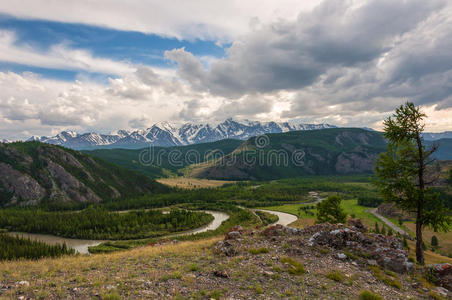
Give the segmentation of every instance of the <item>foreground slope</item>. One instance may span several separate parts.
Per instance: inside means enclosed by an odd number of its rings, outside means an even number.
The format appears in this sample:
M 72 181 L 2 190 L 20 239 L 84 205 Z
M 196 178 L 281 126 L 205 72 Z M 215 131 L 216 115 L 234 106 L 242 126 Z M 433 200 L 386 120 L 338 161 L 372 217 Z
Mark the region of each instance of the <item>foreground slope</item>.
M 71 203 L 93 203 L 108 200 L 136 196 L 149 193 L 166 191 L 167 188 L 145 176 L 119 167 L 79 152 L 58 146 L 34 142 L 4 144 L 0 143 L 0 206 L 50 204 L 59 205 Z
M 319 230 L 330 230 L 331 225 L 323 224 L 303 231 L 291 230 L 286 233 L 276 226 L 274 230 L 237 232 L 227 235 L 227 239 L 222 241 L 218 238 L 193 242 L 169 243 L 157 246 L 149 246 L 114 254 L 46 259 L 35 262 L 26 261 L 0 262 L 0 296 L 16 298 L 20 295 L 33 298 L 58 299 L 88 299 L 92 298 L 113 299 L 272 299 L 280 298 L 321 299 L 359 299 L 360 294 L 371 291 L 385 299 L 429 299 L 430 293 L 437 289 L 422 279 L 418 269 L 411 273 L 397 273 L 379 266 L 367 256 L 349 252 L 334 246 L 310 244 L 311 237 Z M 383 243 L 397 240 L 390 237 L 369 235 L 371 239 L 377 239 Z
M 312 131 L 299 131 L 280 134 L 270 134 L 263 136 L 254 137 L 245 142 L 232 153 L 219 160 L 194 166 L 189 170 L 195 177 L 214 179 L 272 179 L 293 177 L 305 175 L 324 175 L 372 173 L 374 162 L 379 153 L 386 149 L 386 143 L 380 133 L 356 128 L 335 128 Z

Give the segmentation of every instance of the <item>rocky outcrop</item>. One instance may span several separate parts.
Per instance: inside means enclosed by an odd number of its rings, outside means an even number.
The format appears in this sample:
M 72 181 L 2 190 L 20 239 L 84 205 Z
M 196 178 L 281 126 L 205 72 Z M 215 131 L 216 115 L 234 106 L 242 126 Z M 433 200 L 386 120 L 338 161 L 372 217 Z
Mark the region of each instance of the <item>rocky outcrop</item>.
M 452 292 L 452 265 L 448 263 L 444 263 L 442 264 L 436 264 L 427 266 L 427 270 L 428 275 L 432 281 L 433 281 L 438 285 Z
M 45 195 L 45 189 L 41 187 L 39 183 L 29 175 L 20 172 L 14 169 L 11 165 L 4 163 L 0 162 L 0 192 L 2 188 L 7 194 L 11 194 L 11 203 L 16 203 L 20 201 L 27 205 L 34 205 L 38 203 Z
M 383 267 L 400 273 L 411 272 L 414 264 L 408 261 L 408 253 L 403 249 L 401 240 L 395 237 L 390 237 L 377 234 L 366 233 L 366 229 L 359 219 L 351 219 L 347 226 L 340 224 L 320 224 L 301 229 L 287 227 L 279 225 L 271 226 L 265 229 L 262 234 L 271 240 L 276 240 L 282 236 L 300 236 L 301 240 L 298 238 L 292 241 L 292 245 L 300 244 L 304 243 L 310 247 L 314 247 L 318 246 L 327 247 L 335 251 L 338 259 L 343 260 L 345 250 L 351 253 L 356 253 L 358 257 L 362 257 L 362 261 L 368 264 L 377 264 Z M 292 249 L 296 252 L 298 249 Z
M 0 206 L 13 206 L 18 205 L 23 206 L 38 205 L 42 200 L 52 204 L 71 203 L 94 203 L 99 202 L 103 199 L 116 199 L 125 195 L 136 196 L 153 192 L 154 188 L 167 189 L 145 176 L 119 168 L 115 166 L 75 151 L 56 146 L 33 142 L 23 143 L 0 144 Z
M 358 153 L 342 153 L 337 157 L 337 161 L 335 165 L 335 169 L 337 173 L 342 174 L 356 173 L 363 172 L 371 172 L 373 169 L 375 161 L 378 155 L 377 153 L 368 153 L 363 150 L 362 152 Z

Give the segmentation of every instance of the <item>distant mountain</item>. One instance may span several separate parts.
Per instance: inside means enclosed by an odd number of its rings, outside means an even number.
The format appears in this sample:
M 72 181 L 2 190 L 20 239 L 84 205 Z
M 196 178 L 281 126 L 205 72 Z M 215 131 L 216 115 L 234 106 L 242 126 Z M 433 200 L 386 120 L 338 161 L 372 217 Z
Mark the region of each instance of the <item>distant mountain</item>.
M 230 153 L 244 142 L 240 140 L 226 139 L 218 141 L 184 146 L 164 147 L 156 147 L 140 149 L 105 149 L 83 150 L 84 153 L 101 158 L 106 161 L 120 165 L 131 170 L 137 171 L 154 178 L 165 177 L 170 174 L 178 175 L 182 175 L 179 170 L 189 165 L 200 163 L 216 158 L 221 157 Z
M 53 137 L 41 137 L 33 136 L 29 140 L 64 146 L 69 148 L 78 149 L 117 148 L 130 148 L 135 149 L 142 148 L 148 145 L 168 147 L 210 142 L 226 139 L 234 139 L 245 140 L 258 135 L 272 133 L 279 133 L 302 130 L 314 130 L 337 127 L 329 124 L 305 124 L 297 121 L 279 122 L 239 121 L 228 119 L 223 122 L 218 124 L 206 124 L 187 123 L 180 126 L 166 122 L 160 122 L 147 129 L 131 131 L 121 130 L 115 133 L 109 134 L 87 133 L 81 134 L 71 131 L 64 131 Z
M 11 141 L 6 139 L 0 139 L 0 143 L 6 143 L 4 144 L 8 143 L 11 143 Z
M 263 180 L 294 177 L 306 175 L 333 175 L 367 173 L 372 173 L 376 157 L 387 148 L 381 133 L 357 128 L 334 128 L 314 131 L 299 131 L 261 136 L 250 138 L 230 154 L 221 159 L 191 166 L 186 170 L 193 176 L 202 178 L 238 180 Z
M 434 140 L 435 141 L 430 140 L 426 140 L 425 143 L 427 147 L 428 147 L 434 144 L 434 145 L 439 146 L 438 147 L 437 151 L 433 153 L 433 157 L 436 159 L 441 160 L 452 160 L 452 138 L 442 138 L 444 139 Z
M 94 203 L 103 201 L 133 197 L 151 193 L 167 191 L 168 188 L 156 182 L 148 177 L 106 162 L 98 158 L 89 156 L 80 152 L 53 145 L 45 144 L 38 142 L 16 142 L 7 144 L 0 144 L 0 206 L 26 206 L 43 204 L 62 205 L 77 203 Z
M 452 138 L 452 131 L 447 131 L 438 133 L 433 133 L 427 132 L 423 133 L 423 136 L 424 140 L 428 141 L 437 140 L 441 139 Z

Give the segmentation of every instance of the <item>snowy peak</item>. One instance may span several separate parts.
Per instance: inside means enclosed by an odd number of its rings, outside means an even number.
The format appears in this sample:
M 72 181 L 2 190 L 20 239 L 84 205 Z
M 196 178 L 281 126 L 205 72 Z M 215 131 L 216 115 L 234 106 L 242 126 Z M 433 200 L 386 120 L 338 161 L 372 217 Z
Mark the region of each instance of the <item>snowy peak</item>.
M 298 121 L 282 122 L 264 122 L 244 120 L 240 121 L 230 118 L 218 124 L 198 123 L 187 123 L 180 125 L 167 122 L 160 122 L 155 124 L 149 128 L 132 131 L 123 130 L 119 130 L 110 134 L 87 133 L 79 134 L 73 131 L 64 131 L 52 137 L 41 137 L 33 136 L 29 140 L 61 145 L 67 147 L 77 149 L 86 149 L 99 147 L 122 148 L 137 148 L 144 147 L 148 145 L 161 146 L 176 146 L 193 144 L 207 142 L 211 142 L 228 138 L 245 140 L 254 136 L 270 133 L 279 133 L 297 130 L 313 130 L 337 127 L 329 124 L 306 124 Z

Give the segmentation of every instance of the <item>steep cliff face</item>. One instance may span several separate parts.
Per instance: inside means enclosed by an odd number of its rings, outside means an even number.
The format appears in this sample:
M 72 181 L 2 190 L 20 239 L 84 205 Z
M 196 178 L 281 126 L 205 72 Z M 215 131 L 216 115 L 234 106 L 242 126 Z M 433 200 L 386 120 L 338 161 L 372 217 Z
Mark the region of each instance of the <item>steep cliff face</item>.
M 44 202 L 53 204 L 76 203 L 94 203 L 106 200 L 137 196 L 142 194 L 165 191 L 165 187 L 143 175 L 132 172 L 79 152 L 52 145 L 44 144 L 37 142 L 0 144 L 0 206 L 7 206 L 19 205 L 24 206 L 37 205 Z

